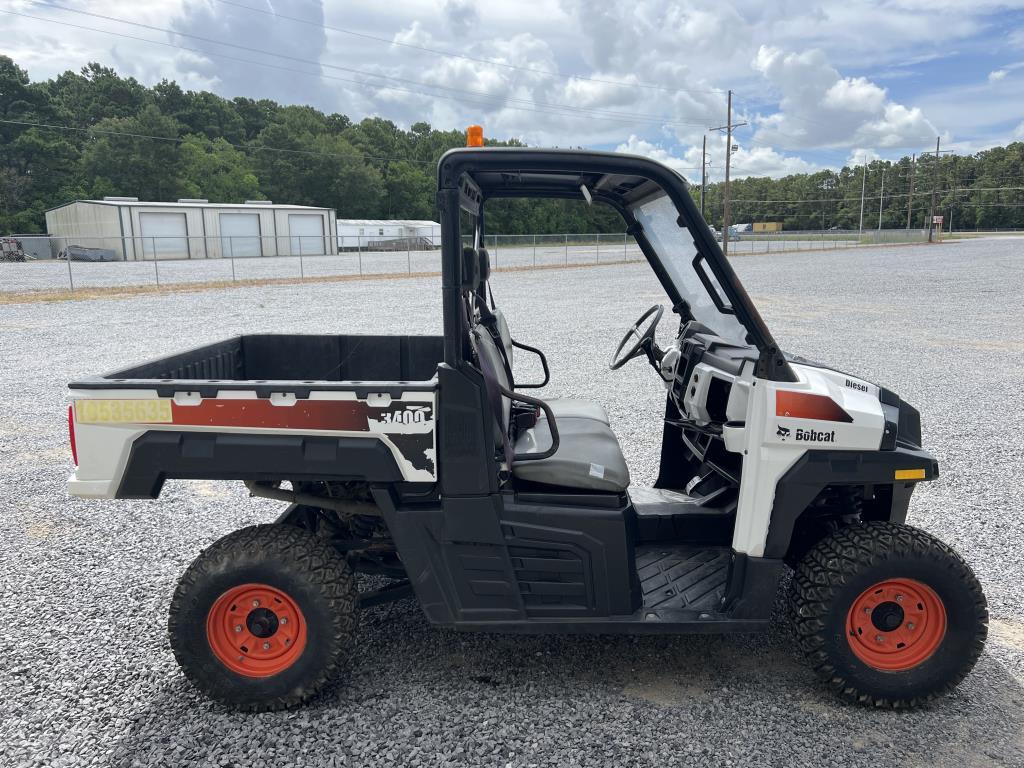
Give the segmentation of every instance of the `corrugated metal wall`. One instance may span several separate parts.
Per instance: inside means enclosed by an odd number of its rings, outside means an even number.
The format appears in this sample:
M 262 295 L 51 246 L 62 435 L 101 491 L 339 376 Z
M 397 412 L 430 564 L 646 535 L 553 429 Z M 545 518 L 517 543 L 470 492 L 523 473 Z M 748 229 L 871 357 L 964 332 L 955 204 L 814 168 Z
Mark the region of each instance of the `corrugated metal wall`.
M 111 249 L 127 260 L 153 259 L 154 253 L 158 259 L 196 259 L 230 257 L 297 255 L 313 255 L 337 253 L 336 215 L 333 210 L 259 205 L 221 207 L 78 201 L 46 213 L 47 229 L 54 238 L 53 255 L 69 245 Z M 289 227 L 289 215 L 319 216 L 322 220 L 322 237 L 306 236 L 292 237 Z M 239 222 L 235 217 L 236 228 L 225 234 L 221 230 L 221 214 L 254 214 L 258 223 L 258 234 L 235 235 Z M 184 215 L 185 231 L 183 238 L 169 231 L 169 218 L 161 226 L 154 217 L 146 223 L 151 227 L 148 238 L 141 215 L 147 213 Z M 161 236 L 162 242 L 153 237 L 154 232 Z M 235 249 L 236 238 L 240 247 Z

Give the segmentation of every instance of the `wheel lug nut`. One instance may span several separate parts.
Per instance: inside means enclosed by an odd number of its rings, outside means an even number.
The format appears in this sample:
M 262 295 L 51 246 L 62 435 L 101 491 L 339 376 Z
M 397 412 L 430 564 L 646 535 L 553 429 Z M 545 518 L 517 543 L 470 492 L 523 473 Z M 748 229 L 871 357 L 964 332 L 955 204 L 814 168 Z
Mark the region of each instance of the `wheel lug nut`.
M 252 605 L 254 608 L 259 607 L 260 603 L 258 599 L 255 599 L 252 601 Z
M 286 625 L 288 622 L 288 621 L 287 617 L 282 617 L 280 620 L 280 624 L 282 625 Z
M 896 602 L 901 603 L 904 599 L 903 595 L 899 594 L 895 597 Z
M 907 626 L 908 630 L 914 630 L 915 626 L 914 623 L 908 623 Z
M 242 626 L 240 625 L 236 625 L 234 629 L 234 630 L 236 633 L 240 633 L 242 630 Z
M 884 639 L 882 635 L 877 635 L 875 639 L 877 643 L 883 643 Z
M 269 642 L 264 642 L 262 647 L 263 647 L 264 650 L 269 650 L 270 648 L 271 647 Z

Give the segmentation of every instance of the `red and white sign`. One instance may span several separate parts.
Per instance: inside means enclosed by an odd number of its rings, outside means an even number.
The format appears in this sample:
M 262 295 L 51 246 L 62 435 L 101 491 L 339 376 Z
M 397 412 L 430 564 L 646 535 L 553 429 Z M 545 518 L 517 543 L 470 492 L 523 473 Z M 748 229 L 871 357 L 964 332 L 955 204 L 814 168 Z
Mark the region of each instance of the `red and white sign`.
M 932 221 L 933 225 L 942 225 L 945 218 L 941 215 L 934 215 Z

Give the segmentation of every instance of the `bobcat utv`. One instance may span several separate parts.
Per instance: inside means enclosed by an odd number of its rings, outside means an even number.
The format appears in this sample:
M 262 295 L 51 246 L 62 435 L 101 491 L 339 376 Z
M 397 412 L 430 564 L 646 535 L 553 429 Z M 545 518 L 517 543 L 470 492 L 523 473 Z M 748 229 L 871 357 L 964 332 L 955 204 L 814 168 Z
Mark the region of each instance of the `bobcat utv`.
M 268 711 L 311 698 L 347 662 L 360 608 L 414 596 L 430 623 L 455 630 L 542 633 L 749 633 L 767 628 L 784 569 L 795 568 L 790 597 L 797 643 L 825 684 L 847 699 L 882 707 L 912 706 L 953 689 L 975 664 L 986 638 L 987 604 L 972 570 L 946 544 L 904 523 L 914 485 L 937 478 L 937 461 L 922 448 L 918 411 L 877 384 L 782 352 L 690 198 L 685 181 L 672 170 L 647 158 L 600 152 L 469 147 L 448 152 L 439 163 L 437 200 L 442 224 L 443 337 L 246 335 L 71 384 L 70 425 L 76 470 L 67 487 L 76 497 L 157 498 L 166 479 L 243 480 L 252 494 L 287 504 L 277 523 L 237 530 L 203 551 L 180 580 L 170 607 L 170 644 L 186 676 L 209 696 L 241 709 Z M 618 440 L 600 403 L 530 395 L 549 380 L 544 353 L 516 340 L 488 289 L 489 259 L 484 247 L 486 202 L 509 197 L 581 199 L 610 206 L 619 213 L 665 291 L 676 338 L 664 349 L 654 340 L 664 307 L 648 308 L 615 348 L 610 368 L 645 358 L 666 395 L 659 477 L 652 488 L 632 486 Z M 538 357 L 544 381 L 522 383 L 515 368 L 523 353 Z M 357 573 L 380 575 L 377 588 L 357 592 Z

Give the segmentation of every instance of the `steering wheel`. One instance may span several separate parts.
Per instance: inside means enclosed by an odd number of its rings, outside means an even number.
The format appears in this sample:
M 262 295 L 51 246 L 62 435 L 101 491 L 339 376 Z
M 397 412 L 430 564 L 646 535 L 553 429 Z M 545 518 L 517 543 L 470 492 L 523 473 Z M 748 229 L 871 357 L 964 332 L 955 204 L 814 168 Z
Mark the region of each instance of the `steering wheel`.
M 630 360 L 645 354 L 652 356 L 656 347 L 654 341 L 655 331 L 664 311 L 663 305 L 654 305 L 639 318 L 627 332 L 613 353 L 610 363 L 610 370 L 618 370 Z

